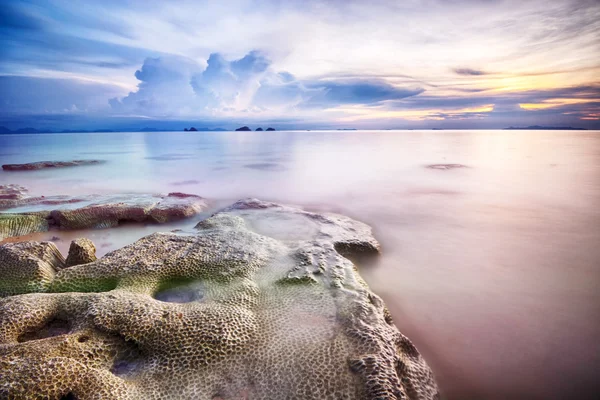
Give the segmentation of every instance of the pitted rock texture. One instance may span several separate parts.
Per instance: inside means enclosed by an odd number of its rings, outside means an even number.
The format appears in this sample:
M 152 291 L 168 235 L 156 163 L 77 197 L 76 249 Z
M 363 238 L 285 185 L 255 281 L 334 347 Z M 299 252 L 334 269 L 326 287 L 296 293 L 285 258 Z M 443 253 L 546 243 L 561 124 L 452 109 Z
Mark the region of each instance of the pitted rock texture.
M 19 164 L 6 164 L 2 165 L 2 169 L 6 171 L 24 171 L 44 169 L 51 168 L 57 168 L 79 166 L 90 165 L 94 165 L 106 162 L 102 160 L 73 160 L 71 161 L 42 161 L 29 163 Z
M 86 238 L 80 238 L 71 242 L 68 254 L 66 261 L 66 266 L 69 267 L 76 265 L 84 264 L 96 261 L 96 250 L 95 246 L 92 241 Z
M 320 215 L 256 200 L 241 201 L 198 224 L 198 235 L 186 236 L 158 232 L 90 263 L 64 268 L 47 262 L 52 271 L 44 280 L 32 272 L 22 276 L 27 288 L 36 287 L 40 293 L 13 295 L 0 299 L 0 399 L 169 399 L 438 399 L 438 391 L 431 372 L 413 344 L 396 329 L 381 299 L 369 290 L 350 260 L 335 250 L 341 246 L 347 254 L 366 249 L 375 252 L 380 248 L 367 225 L 338 215 Z M 18 273 L 29 256 L 39 261 L 43 254 L 31 244 L 17 249 L 0 272 L 0 280 Z
M 49 222 L 44 218 L 39 216 L 33 215 L 5 214 L 0 213 L 0 241 L 10 237 L 23 236 L 31 233 L 49 231 Z
M 74 197 L 68 196 L 55 196 L 23 198 L 9 201 L 8 207 L 0 215 L 0 239 L 7 237 L 48 230 L 49 226 L 61 229 L 82 229 L 114 227 L 125 222 L 164 223 L 190 217 L 204 210 L 207 206 L 206 201 L 199 196 L 180 193 L 171 193 L 165 196 L 148 194 L 105 195 L 101 196 L 95 195 Z M 28 218 L 21 226 L 16 219 L 1 218 L 10 214 Z
M 11 243 L 0 246 L 0 297 L 16 294 L 34 292 L 43 292 L 48 290 L 55 277 L 56 272 L 65 267 L 65 260 L 60 252 L 52 242 L 33 242 L 29 242 Z

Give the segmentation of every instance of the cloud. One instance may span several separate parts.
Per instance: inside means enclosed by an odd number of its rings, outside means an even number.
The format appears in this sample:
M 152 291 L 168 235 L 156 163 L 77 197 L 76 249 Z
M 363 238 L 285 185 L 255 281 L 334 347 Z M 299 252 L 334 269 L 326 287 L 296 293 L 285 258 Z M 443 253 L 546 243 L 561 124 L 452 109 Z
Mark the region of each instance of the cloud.
M 120 99 L 114 98 L 109 102 L 116 112 L 156 116 L 178 116 L 228 115 L 234 112 L 248 113 L 250 115 L 274 115 L 284 110 L 311 110 L 327 108 L 347 104 L 377 104 L 384 101 L 401 99 L 417 95 L 423 92 L 422 88 L 415 87 L 411 88 L 397 87 L 382 80 L 363 79 L 345 80 L 302 80 L 285 71 L 275 71 L 270 60 L 260 51 L 251 51 L 243 57 L 231 61 L 219 53 L 212 53 L 206 61 L 206 68 L 202 69 L 200 63 L 188 58 L 173 56 L 146 59 L 142 67 L 134 75 L 139 81 L 138 90 Z
M 0 114 L 4 115 L 15 114 L 58 114 L 80 112 L 108 112 L 107 98 L 123 93 L 123 88 L 114 85 L 71 79 L 59 79 L 11 76 L 0 76 Z

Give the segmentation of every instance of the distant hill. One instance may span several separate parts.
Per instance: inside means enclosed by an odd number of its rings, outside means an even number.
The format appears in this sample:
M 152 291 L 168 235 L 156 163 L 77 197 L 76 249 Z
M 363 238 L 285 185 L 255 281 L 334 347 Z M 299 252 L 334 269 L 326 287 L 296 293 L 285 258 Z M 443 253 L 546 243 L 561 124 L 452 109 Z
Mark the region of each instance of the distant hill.
M 585 128 L 565 127 L 559 127 L 545 126 L 533 125 L 535 126 L 521 127 L 512 127 L 504 128 L 504 130 L 586 130 Z
M 0 134 L 41 134 L 64 133 L 95 133 L 118 132 L 167 132 L 178 131 L 178 129 L 165 129 L 145 127 L 140 129 L 131 129 L 115 130 L 107 129 L 85 130 L 74 130 L 70 129 L 58 130 L 38 129 L 30 127 L 22 128 L 16 130 L 12 130 L 0 125 Z M 193 130 L 202 131 L 227 131 L 226 129 L 220 128 L 201 128 L 195 129 Z

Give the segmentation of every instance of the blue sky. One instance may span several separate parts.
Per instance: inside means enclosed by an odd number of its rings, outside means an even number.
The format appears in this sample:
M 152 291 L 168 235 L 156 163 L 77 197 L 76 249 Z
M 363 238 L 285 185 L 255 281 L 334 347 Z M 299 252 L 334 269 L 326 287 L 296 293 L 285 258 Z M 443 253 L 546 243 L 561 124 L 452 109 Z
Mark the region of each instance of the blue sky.
M 513 125 L 555 125 L 600 128 L 600 2 L 593 0 L 503 0 L 311 1 L 258 1 L 232 0 L 224 2 L 180 1 L 80 1 L 74 0 L 8 1 L 0 9 L 0 124 L 12 129 L 28 126 L 45 129 L 77 129 L 205 126 L 232 128 L 241 125 L 275 125 L 281 128 L 500 128 Z

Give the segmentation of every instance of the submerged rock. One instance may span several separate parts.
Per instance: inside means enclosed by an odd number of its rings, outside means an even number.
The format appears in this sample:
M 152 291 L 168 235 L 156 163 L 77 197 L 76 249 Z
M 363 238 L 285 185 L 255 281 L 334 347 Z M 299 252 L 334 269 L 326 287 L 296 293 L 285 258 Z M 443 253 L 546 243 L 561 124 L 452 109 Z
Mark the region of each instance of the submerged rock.
M 74 160 L 72 161 L 43 161 L 30 163 L 18 164 L 6 164 L 2 165 L 3 170 L 10 171 L 19 171 L 36 170 L 48 168 L 55 168 L 68 167 L 88 165 L 94 165 L 106 162 L 102 160 Z
M 0 185 L 0 208 L 6 208 L 11 207 L 19 203 L 23 199 L 27 197 L 27 189 L 22 186 L 14 184 L 8 184 L 6 185 Z
M 445 170 L 455 169 L 462 168 L 466 168 L 468 167 L 462 164 L 432 164 L 430 165 L 425 166 L 430 169 Z
M 18 200 L 11 200 L 10 207 L 3 211 L 7 214 L 0 213 L 0 238 L 4 237 L 17 236 L 32 232 L 47 231 L 49 226 L 61 229 L 82 229 L 114 227 L 124 222 L 164 223 L 193 216 L 207 207 L 206 201 L 199 196 L 175 192 L 165 196 L 148 194 L 72 196 L 54 196 L 30 198 L 25 198 Z
M 208 399 L 254 398 L 259 399 L 437 399 L 439 395 L 432 373 L 412 343 L 395 328 L 382 300 L 368 289 L 352 262 L 337 251 L 342 247 L 346 255 L 367 251 L 377 254 L 379 247 L 368 226 L 342 216 L 316 214 L 255 200 L 241 201 L 198 224 L 198 235 L 183 236 L 167 233 L 156 233 L 92 262 L 67 268 L 35 248 L 51 244 L 0 246 L 0 257 L 7 252 L 12 258 L 1 258 L 0 281 L 10 279 L 20 282 L 0 299 L 0 398 L 29 398 Z

